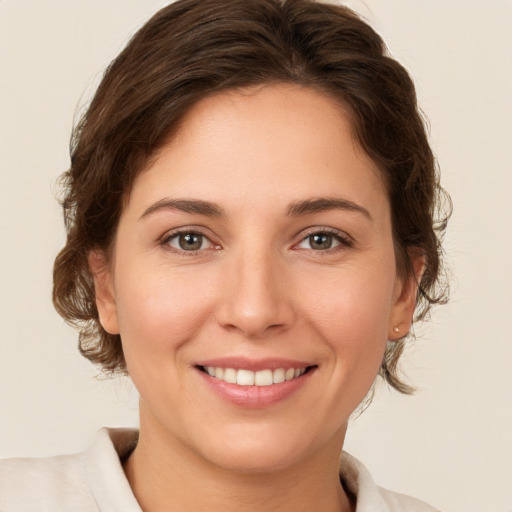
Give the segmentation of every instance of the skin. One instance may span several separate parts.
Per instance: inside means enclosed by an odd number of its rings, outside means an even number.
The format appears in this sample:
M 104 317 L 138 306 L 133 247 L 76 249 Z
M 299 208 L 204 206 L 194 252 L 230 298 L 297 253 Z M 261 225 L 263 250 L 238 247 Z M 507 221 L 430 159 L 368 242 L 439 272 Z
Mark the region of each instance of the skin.
M 409 329 L 416 296 L 414 280 L 397 276 L 388 198 L 378 167 L 355 142 L 347 112 L 330 98 L 312 90 L 284 84 L 218 94 L 200 102 L 186 116 L 181 128 L 136 180 L 120 220 L 111 261 L 98 251 L 90 253 L 101 323 L 108 332 L 121 334 L 128 371 L 140 393 L 140 442 L 124 467 L 137 499 L 145 511 L 226 510 L 352 511 L 353 504 L 339 483 L 338 460 L 342 448 L 348 419 L 373 385 L 388 341 Z M 251 409 L 234 404 L 212 392 L 195 365 L 201 360 L 230 356 L 295 359 L 316 366 L 304 385 L 295 394 L 267 407 Z M 213 203 L 224 212 L 221 216 L 162 207 L 162 200 L 197 200 Z M 346 201 L 338 205 L 289 215 L 290 205 L 323 198 Z M 181 248 L 176 230 L 203 234 L 200 249 L 191 252 Z M 310 235 L 327 233 L 327 249 L 319 249 Z

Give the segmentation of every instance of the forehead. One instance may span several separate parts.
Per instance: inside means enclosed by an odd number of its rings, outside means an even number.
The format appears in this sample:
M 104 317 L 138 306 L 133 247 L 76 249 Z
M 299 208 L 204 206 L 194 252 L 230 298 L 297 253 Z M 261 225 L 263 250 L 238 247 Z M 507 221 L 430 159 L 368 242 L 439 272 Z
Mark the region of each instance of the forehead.
M 301 199 L 301 195 L 330 196 L 335 190 L 350 199 L 371 202 L 378 196 L 385 196 L 382 173 L 360 146 L 353 134 L 353 129 L 348 109 L 330 97 L 308 88 L 286 84 L 253 87 L 224 92 L 209 97 L 195 104 L 183 118 L 177 131 L 155 156 L 149 166 L 136 179 L 130 200 L 157 201 L 165 193 L 175 196 L 209 196 L 203 199 L 226 201 L 257 196 L 272 203 L 286 198 L 292 200 Z

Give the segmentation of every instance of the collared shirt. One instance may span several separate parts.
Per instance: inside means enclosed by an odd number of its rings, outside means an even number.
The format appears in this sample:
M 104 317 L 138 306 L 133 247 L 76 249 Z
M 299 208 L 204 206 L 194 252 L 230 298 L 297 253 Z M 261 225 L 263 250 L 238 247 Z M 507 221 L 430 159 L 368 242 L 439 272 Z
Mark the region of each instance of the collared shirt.
M 133 449 L 137 443 L 138 431 L 134 429 L 111 429 L 103 428 L 97 434 L 91 446 L 82 453 L 43 458 L 29 458 L 7 459 L 0 461 L 0 512 L 142 512 L 125 475 L 121 462 Z M 366 468 L 355 458 L 344 452 L 341 459 L 340 470 L 340 478 L 346 488 L 356 499 L 356 512 L 440 512 L 425 503 L 410 497 L 392 492 L 377 486 Z

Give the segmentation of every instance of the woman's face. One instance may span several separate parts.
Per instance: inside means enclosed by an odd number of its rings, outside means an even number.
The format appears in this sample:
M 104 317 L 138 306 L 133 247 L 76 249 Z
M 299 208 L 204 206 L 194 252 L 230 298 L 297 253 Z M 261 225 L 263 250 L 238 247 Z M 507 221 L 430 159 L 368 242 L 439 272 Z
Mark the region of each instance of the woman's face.
M 221 467 L 247 471 L 261 471 L 285 467 L 325 454 L 336 458 L 342 445 L 347 420 L 371 387 L 380 366 L 387 340 L 394 336 L 393 327 L 408 328 L 415 294 L 397 277 L 388 198 L 379 170 L 354 139 L 347 114 L 331 99 L 311 90 L 285 84 L 219 94 L 197 104 L 187 115 L 179 132 L 159 153 L 148 169 L 139 174 L 120 220 L 109 270 L 96 273 L 97 298 L 102 324 L 110 333 L 120 333 L 129 373 L 141 395 L 141 427 L 165 444 L 183 448 L 183 452 Z

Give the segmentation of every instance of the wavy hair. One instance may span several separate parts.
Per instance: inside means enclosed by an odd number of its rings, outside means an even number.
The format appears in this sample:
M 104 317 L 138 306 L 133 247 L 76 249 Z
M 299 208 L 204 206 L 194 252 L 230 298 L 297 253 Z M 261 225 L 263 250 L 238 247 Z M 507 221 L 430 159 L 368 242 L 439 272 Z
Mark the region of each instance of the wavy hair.
M 93 249 L 110 250 L 126 197 L 136 177 L 155 153 L 178 127 L 185 113 L 197 102 L 220 91 L 262 84 L 287 83 L 297 84 L 326 94 L 348 107 L 358 142 L 380 168 L 389 193 L 397 267 L 401 275 L 412 275 L 411 249 L 425 258 L 425 269 L 418 286 L 416 319 L 424 318 L 432 305 L 446 301 L 447 288 L 442 278 L 442 255 L 441 240 L 449 213 L 449 200 L 444 202 L 435 160 L 429 145 L 423 120 L 417 105 L 414 85 L 406 70 L 389 55 L 380 36 L 349 8 L 312 0 L 180 0 L 160 10 L 138 31 L 120 54 L 108 67 L 89 107 L 74 129 L 71 142 L 71 167 L 61 176 L 63 209 L 67 236 L 66 244 L 55 260 L 53 298 L 56 309 L 65 320 L 78 328 L 80 353 L 110 373 L 126 371 L 120 336 L 107 333 L 99 322 L 92 276 L 88 264 L 88 254 Z M 398 363 L 408 337 L 388 344 L 379 374 L 393 387 L 405 393 L 412 390 L 399 376 Z

